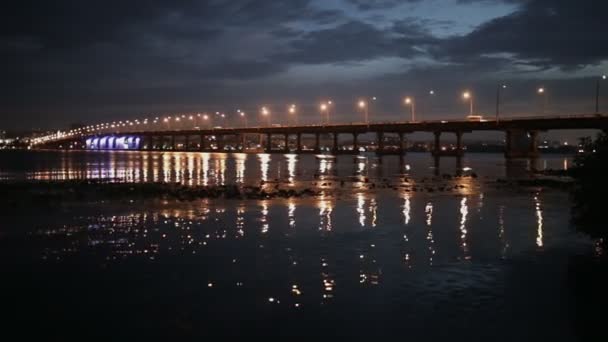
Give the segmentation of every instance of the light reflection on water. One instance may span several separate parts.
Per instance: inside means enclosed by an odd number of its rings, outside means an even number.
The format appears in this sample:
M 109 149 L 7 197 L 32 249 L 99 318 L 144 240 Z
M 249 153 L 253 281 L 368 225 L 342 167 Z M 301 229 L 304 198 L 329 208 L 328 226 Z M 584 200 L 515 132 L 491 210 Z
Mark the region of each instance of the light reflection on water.
M 347 156 L 336 161 L 316 161 L 314 156 L 186 153 L 67 153 L 59 163 L 49 160 L 7 172 L 38 179 L 115 178 L 129 182 L 166 181 L 195 185 L 270 182 L 294 184 L 303 180 L 340 186 L 337 178 L 357 177 L 357 188 L 337 195 L 329 191 L 317 197 L 264 200 L 199 200 L 188 202 L 144 202 L 71 206 L 55 212 L 20 213 L 4 212 L 6 226 L 0 232 L 0 260 L 31 260 L 45 267 L 86 260 L 86 269 L 117 270 L 117 279 L 122 280 L 122 272 L 142 272 L 167 281 L 159 285 L 145 282 L 149 292 L 160 298 L 192 291 L 202 295 L 180 301 L 180 309 L 205 306 L 211 313 L 248 311 L 254 314 L 339 307 L 341 316 L 358 309 L 379 320 L 399 318 L 399 327 L 424 327 L 438 312 L 466 312 L 435 323 L 437 328 L 454 320 L 458 324 L 487 319 L 497 322 L 514 319 L 502 310 L 506 273 L 505 262 L 547 252 L 571 234 L 568 225 L 569 204 L 565 194 L 547 191 L 496 193 L 483 188 L 484 176 L 504 175 L 507 171 L 501 156 L 475 155 L 463 164 L 479 174 L 478 178 L 467 177 L 442 183 L 458 186 L 451 192 L 427 191 L 428 187 L 439 187 L 430 180 L 432 161 L 428 155 L 414 154 L 406 156 L 407 164 L 399 163 L 398 158 L 387 158 L 381 163 L 371 157 L 363 161 Z M 397 190 L 380 188 L 381 178 L 387 177 Z M 563 158 L 547 159 L 547 166 L 564 165 Z M 452 174 L 454 170 L 447 161 L 441 171 Z M 364 177 L 374 178 L 376 188 L 364 181 Z M 519 286 L 521 279 L 511 280 Z M 412 191 L 413 186 L 425 191 Z M 189 281 L 177 281 L 182 276 Z
M 393 177 L 400 174 L 408 174 L 416 177 L 431 176 L 433 171 L 433 159 L 426 153 L 410 153 L 402 160 L 395 156 L 385 156 L 381 162 L 373 155 L 361 156 L 357 158 L 350 156 L 340 156 L 336 159 L 317 159 L 312 155 L 276 154 L 262 154 L 252 155 L 236 153 L 232 154 L 185 152 L 86 152 L 12 151 L 0 154 L 0 179 L 17 179 L 58 180 L 81 179 L 106 179 L 123 182 L 179 182 L 190 185 L 217 185 L 233 183 L 257 183 L 261 180 L 266 181 L 278 178 L 291 185 L 303 180 L 311 180 L 317 177 L 321 181 L 330 181 L 336 177 L 355 176 L 376 178 Z M 525 175 L 532 167 L 529 161 L 515 161 L 507 164 L 501 154 L 468 154 L 460 165 L 455 165 L 452 158 L 443 158 L 440 167 L 440 173 L 455 174 L 464 170 L 471 170 L 481 175 L 496 177 Z M 535 162 L 537 168 L 568 169 L 570 157 L 558 156 L 547 156 Z
M 85 216 L 67 216 L 55 223 L 37 224 L 32 239 L 54 241 L 34 253 L 48 262 L 57 262 L 82 254 L 93 254 L 101 259 L 119 262 L 128 258 L 144 258 L 150 262 L 179 255 L 200 255 L 203 265 L 234 263 L 251 258 L 258 259 L 256 269 L 239 269 L 242 274 L 230 273 L 241 284 L 256 274 L 280 274 L 286 271 L 274 268 L 282 264 L 300 268 L 289 271 L 298 273 L 298 279 L 312 279 L 316 263 L 323 288 L 318 292 L 288 280 L 284 285 L 285 293 L 272 293 L 273 298 L 284 299 L 288 293 L 297 295 L 299 305 L 310 302 L 316 294 L 324 305 L 340 293 L 340 283 L 349 279 L 363 286 L 376 286 L 382 283 L 382 273 L 392 269 L 391 277 L 408 278 L 407 270 L 423 269 L 458 262 L 508 258 L 536 247 L 542 247 L 553 237 L 567 234 L 560 217 L 553 217 L 548 225 L 541 209 L 544 194 L 519 195 L 518 204 L 531 196 L 533 206 L 510 205 L 512 199 L 484 198 L 484 207 L 471 200 L 478 197 L 464 196 L 458 197 L 421 194 L 401 196 L 400 202 L 391 191 L 379 197 L 359 193 L 338 202 L 333 198 L 246 201 L 219 203 L 207 200 L 192 202 L 186 204 L 158 203 L 148 206 L 134 204 L 123 212 Z M 229 293 L 231 287 L 225 280 L 227 274 L 217 272 L 208 275 L 214 288 L 225 287 Z M 494 225 L 478 219 L 495 211 L 498 215 Z M 504 218 L 507 214 L 520 220 L 510 225 Z M 262 262 L 262 255 L 273 255 L 272 259 Z M 536 234 L 525 234 L 529 227 L 534 227 Z M 469 211 L 472 205 L 478 205 L 480 211 Z M 356 277 L 348 276 L 351 271 L 358 273 Z M 549 198 L 556 203 L 561 199 Z M 458 203 L 455 213 L 453 203 Z M 318 227 L 316 234 L 312 227 Z

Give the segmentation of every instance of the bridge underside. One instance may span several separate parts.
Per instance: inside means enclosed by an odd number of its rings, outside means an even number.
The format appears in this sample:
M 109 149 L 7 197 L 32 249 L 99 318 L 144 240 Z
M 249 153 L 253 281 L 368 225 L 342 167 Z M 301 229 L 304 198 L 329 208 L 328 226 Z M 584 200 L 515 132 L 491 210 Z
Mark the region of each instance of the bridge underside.
M 359 138 L 360 133 L 350 133 L 350 139 L 340 142 L 338 137 L 348 135 L 339 133 L 327 134 L 316 133 L 310 134 L 268 134 L 194 135 L 172 134 L 154 135 L 150 134 L 108 135 L 85 137 L 51 143 L 37 147 L 56 149 L 115 150 L 179 151 L 215 152 L 263 153 L 282 153 L 309 154 L 330 153 L 336 155 L 356 155 L 363 151 L 371 151 L 380 156 L 387 155 L 405 155 L 407 148 L 406 134 L 402 132 L 395 133 L 377 132 L 375 137 L 372 141 L 368 141 L 365 148 L 362 147 Z M 519 129 L 508 129 L 505 135 L 505 158 L 534 158 L 539 156 L 538 145 L 538 131 L 534 130 L 530 131 Z M 434 143 L 430 151 L 434 157 L 463 157 L 465 150 L 462 141 L 462 137 L 465 132 L 460 131 L 452 132 L 456 138 L 456 144 L 441 145 L 441 135 L 447 132 L 435 131 L 434 136 Z
M 600 115 L 577 116 L 509 119 L 499 121 L 483 121 L 477 122 L 461 121 L 441 121 L 410 123 L 385 123 L 337 125 L 299 126 L 204 129 L 173 131 L 152 131 L 107 133 L 87 136 L 81 135 L 60 138 L 33 146 L 37 148 L 107 150 L 169 150 L 178 151 L 276 153 L 314 153 L 357 154 L 362 150 L 373 151 L 380 155 L 403 155 L 407 148 L 406 134 L 417 132 L 432 132 L 435 138 L 431 150 L 432 155 L 436 157 L 462 157 L 465 151 L 462 141 L 463 134 L 474 131 L 505 131 L 505 157 L 510 158 L 534 158 L 538 156 L 538 132 L 553 129 L 597 129 L 608 130 L 608 116 Z M 456 145 L 441 145 L 441 135 L 445 133 L 455 134 Z M 359 136 L 365 134 L 374 134 L 375 138 L 367 142 L 365 149 L 361 148 Z M 340 137 L 347 137 L 340 142 Z

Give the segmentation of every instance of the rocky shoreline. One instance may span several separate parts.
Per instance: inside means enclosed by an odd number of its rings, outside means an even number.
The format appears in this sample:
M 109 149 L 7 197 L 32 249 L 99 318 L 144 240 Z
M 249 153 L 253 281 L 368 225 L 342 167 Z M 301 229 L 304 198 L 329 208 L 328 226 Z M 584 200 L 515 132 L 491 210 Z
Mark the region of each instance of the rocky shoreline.
M 477 175 L 454 176 L 450 175 L 412 179 L 404 175 L 394 179 L 373 179 L 354 177 L 339 178 L 299 182 L 298 186 L 278 179 L 266 182 L 262 181 L 257 185 L 244 185 L 240 184 L 203 186 L 197 185 L 186 185 L 178 183 L 127 183 L 108 180 L 87 180 L 41 181 L 25 180 L 0 182 L 0 204 L 14 206 L 29 203 L 40 205 L 51 205 L 64 202 L 86 202 L 108 200 L 173 199 L 181 201 L 190 201 L 200 199 L 245 199 L 258 200 L 263 199 L 313 197 L 323 195 L 339 195 L 343 190 L 354 191 L 372 191 L 376 189 L 385 189 L 408 192 L 445 193 L 460 192 L 474 186 L 467 178 L 477 178 Z M 574 184 L 571 178 L 563 177 L 541 176 L 528 179 L 493 179 L 478 180 L 476 184 L 485 184 L 497 188 L 519 188 L 540 187 L 565 190 L 571 189 Z

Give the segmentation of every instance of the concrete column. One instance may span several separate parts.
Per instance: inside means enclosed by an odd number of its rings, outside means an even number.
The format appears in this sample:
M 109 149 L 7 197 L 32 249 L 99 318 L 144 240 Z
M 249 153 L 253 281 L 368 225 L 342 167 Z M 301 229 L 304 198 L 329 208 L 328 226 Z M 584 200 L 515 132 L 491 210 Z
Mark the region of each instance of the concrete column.
M 238 140 L 241 146 L 241 150 L 244 151 L 246 150 L 246 134 L 242 133 L 244 134 L 241 134 L 237 135 L 237 142 Z
M 315 152 L 320 152 L 320 133 L 315 133 Z
M 434 140 L 433 153 L 438 156 L 441 152 L 441 148 L 440 141 L 441 132 L 439 131 L 435 132 L 434 133 Z
M 506 158 L 511 158 L 512 154 L 513 143 L 512 140 L 513 139 L 511 130 L 506 130 L 508 131 L 505 131 L 506 136 L 505 139 L 506 146 L 505 147 L 505 154 Z
M 400 132 L 399 134 L 398 132 L 399 140 L 399 144 L 400 154 L 402 155 L 405 151 L 405 144 L 404 133 Z
M 206 147 L 206 136 L 204 135 L 200 135 L 200 149 L 201 151 L 205 151 Z
M 332 151 L 337 153 L 339 145 L 338 144 L 338 139 L 339 135 L 336 131 L 334 134 L 333 132 L 333 144 Z
M 530 142 L 529 151 L 533 157 L 534 156 L 537 154 L 538 154 L 538 131 L 530 131 L 529 134 L 530 138 Z
M 176 150 L 175 140 L 175 135 L 171 135 L 170 141 L 170 145 L 172 150 Z
M 284 135 L 284 150 L 286 153 L 289 152 L 289 135 L 290 134 L 286 133 Z
M 187 151 L 189 149 L 190 137 L 191 136 L 187 135 L 185 136 L 184 149 L 185 150 Z
M 301 133 L 297 133 L 296 143 L 297 147 L 296 148 L 298 152 L 301 152 L 302 151 L 301 140 L 301 135 L 302 135 Z
M 358 152 L 358 133 L 353 133 L 353 150 L 356 152 Z
M 219 152 L 224 150 L 224 135 L 216 135 L 217 148 Z
M 457 131 L 456 133 L 455 131 L 456 137 L 456 142 L 457 140 L 456 148 L 456 152 L 457 156 L 462 156 L 463 154 L 462 137 L 463 133 L 459 131 Z
M 147 149 L 149 150 L 153 150 L 155 146 L 154 147 L 155 140 L 153 135 L 150 135 L 148 138 L 148 142 Z
M 266 136 L 266 152 L 269 153 L 272 151 L 272 135 L 269 133 L 267 133 Z
M 434 175 L 439 176 L 440 174 L 440 158 L 438 154 L 436 156 L 435 154 L 433 158 L 434 160 Z
M 384 133 L 382 132 L 377 132 L 377 144 L 378 148 L 377 149 L 377 153 L 381 153 L 384 152 Z

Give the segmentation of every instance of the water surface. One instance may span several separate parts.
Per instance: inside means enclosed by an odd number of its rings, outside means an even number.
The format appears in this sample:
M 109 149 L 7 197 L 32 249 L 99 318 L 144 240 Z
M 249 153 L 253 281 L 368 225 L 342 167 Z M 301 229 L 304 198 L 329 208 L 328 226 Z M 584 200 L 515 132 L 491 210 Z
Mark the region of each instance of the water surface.
M 577 340 L 572 308 L 574 300 L 568 284 L 570 256 L 589 250 L 589 242 L 573 233 L 569 223 L 569 195 L 553 189 L 495 189 L 489 180 L 497 176 L 508 176 L 510 171 L 500 155 L 468 155 L 458 169 L 474 170 L 480 176 L 440 180 L 463 187 L 451 192 L 348 188 L 318 197 L 268 200 L 124 201 L 61 204 L 42 208 L 1 208 L 0 261 L 7 277 L 0 288 L 12 314 L 11 326 L 38 326 L 52 336 L 73 337 L 83 333 L 120 339 L 201 337 L 218 334 L 225 336 L 308 336 L 326 339 L 340 337 L 370 338 L 385 337 L 413 340 Z M 315 160 L 314 156 L 252 155 L 225 155 L 190 153 L 61 153 L 33 157 L 0 155 L 3 175 L 9 179 L 59 179 L 112 178 L 118 181 L 177 181 L 189 184 L 255 183 L 276 179 L 285 187 L 316 183 L 356 175 L 397 184 L 407 177 L 418 183 L 433 184 L 434 162 L 428 155 L 410 154 L 402 161 L 395 157 L 357 161 L 345 156 L 336 162 Z M 565 156 L 539 160 L 541 167 L 558 168 L 570 163 Z M 456 173 L 457 164 L 447 157 L 440 166 L 442 173 Z M 527 175 L 527 161 L 514 166 L 517 175 Z M 4 160 L 23 160 L 8 167 Z

